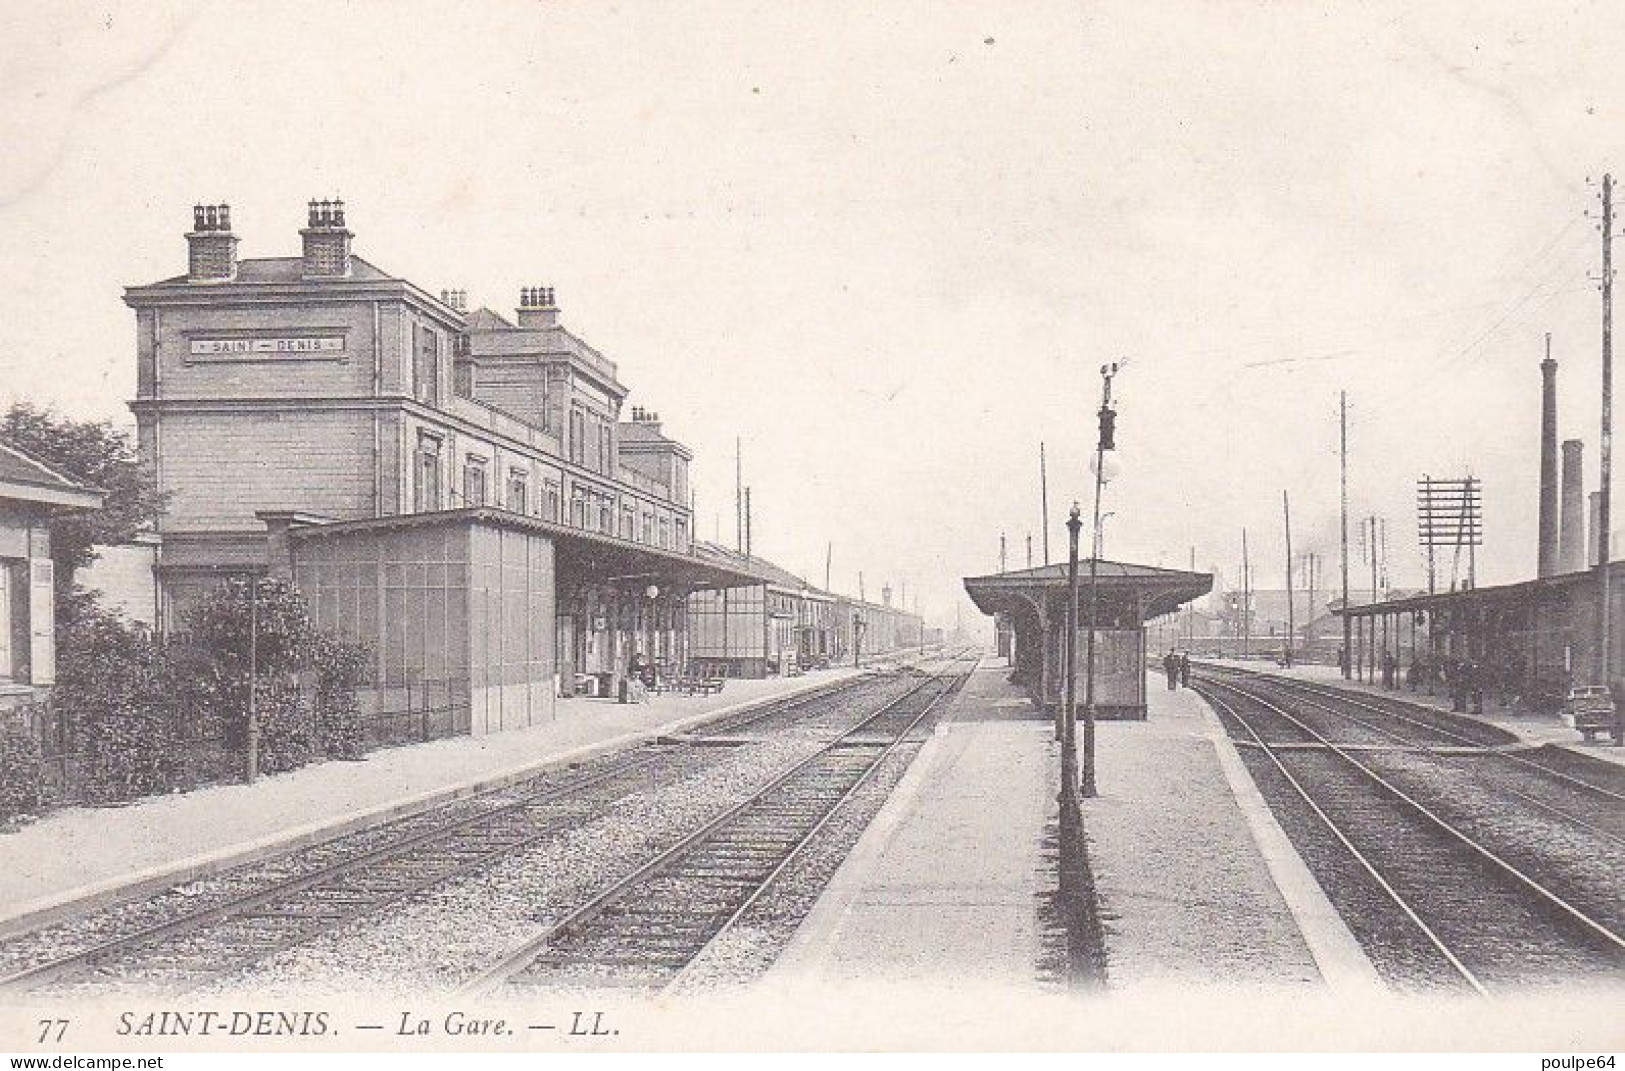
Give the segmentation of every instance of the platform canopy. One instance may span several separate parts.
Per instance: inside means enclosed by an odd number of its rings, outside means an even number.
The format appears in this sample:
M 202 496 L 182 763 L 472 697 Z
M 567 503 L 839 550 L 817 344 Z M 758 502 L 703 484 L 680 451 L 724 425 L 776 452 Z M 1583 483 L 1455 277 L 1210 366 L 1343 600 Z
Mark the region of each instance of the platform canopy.
M 647 585 L 682 591 L 761 584 L 770 579 L 757 568 L 724 564 L 676 549 L 662 548 L 490 506 L 417 513 L 357 521 L 299 525 L 291 533 L 296 543 L 314 539 L 357 538 L 367 533 L 409 529 L 425 530 L 480 526 L 514 530 L 547 537 L 555 547 L 557 584 L 562 591 L 592 584 L 640 589 Z
M 1099 594 L 1097 610 L 1102 623 L 1109 620 L 1121 627 L 1139 627 L 1144 621 L 1171 612 L 1213 590 L 1212 574 L 1160 568 L 1100 559 L 1096 562 L 1095 571 Z M 1036 605 L 1064 612 L 1069 581 L 1067 564 L 1062 563 L 963 579 L 966 591 L 978 608 L 987 614 L 1030 612 Z M 1090 565 L 1087 559 L 1078 563 L 1079 621 L 1089 612 Z

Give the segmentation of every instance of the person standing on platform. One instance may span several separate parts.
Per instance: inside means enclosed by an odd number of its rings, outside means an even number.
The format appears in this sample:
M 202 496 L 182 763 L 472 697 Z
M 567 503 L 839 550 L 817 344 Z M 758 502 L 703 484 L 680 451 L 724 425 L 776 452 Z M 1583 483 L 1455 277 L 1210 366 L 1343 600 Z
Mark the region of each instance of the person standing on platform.
M 1179 672 L 1178 659 L 1175 653 L 1170 650 L 1163 659 L 1163 666 L 1166 677 L 1168 690 L 1173 690 L 1177 688 Z
M 1609 690 L 1614 706 L 1614 719 L 1612 733 L 1612 739 L 1615 746 L 1625 746 L 1625 678 L 1615 677 L 1609 684 Z
M 1190 661 L 1188 652 L 1181 652 L 1179 656 L 1179 684 L 1184 687 L 1189 687 L 1190 683 Z

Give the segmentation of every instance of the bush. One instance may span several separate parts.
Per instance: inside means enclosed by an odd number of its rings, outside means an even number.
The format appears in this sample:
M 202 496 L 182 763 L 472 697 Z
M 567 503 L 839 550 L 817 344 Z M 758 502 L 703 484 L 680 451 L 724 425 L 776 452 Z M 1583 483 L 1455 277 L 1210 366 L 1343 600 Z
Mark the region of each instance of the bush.
M 0 724 L 0 822 L 5 822 L 38 809 L 42 801 L 43 764 L 39 744 L 31 734 L 19 726 Z
M 52 702 L 72 724 L 81 755 L 82 792 L 91 801 L 117 801 L 173 789 L 184 766 L 184 743 L 178 739 L 163 655 L 143 629 L 102 608 L 90 595 L 78 591 L 64 601 L 65 619 L 59 625 L 59 673 Z
M 304 598 L 285 580 L 235 578 L 228 581 L 190 616 L 191 641 L 208 659 L 209 686 L 204 700 L 226 727 L 228 740 L 246 740 L 247 700 L 251 668 L 255 678 L 261 771 L 271 773 L 295 769 L 323 754 L 354 759 L 363 751 L 363 730 L 356 690 L 365 677 L 370 660 L 365 648 L 325 635 L 311 624 Z M 300 674 L 314 671 L 316 688 L 314 705 L 305 698 L 298 684 Z
M 358 687 L 369 679 L 371 660 L 368 650 L 362 645 L 325 637 L 318 645 L 315 655 L 316 685 L 316 722 L 319 731 L 317 745 L 327 755 L 347 759 L 359 758 L 365 750 L 364 729 L 358 695 Z

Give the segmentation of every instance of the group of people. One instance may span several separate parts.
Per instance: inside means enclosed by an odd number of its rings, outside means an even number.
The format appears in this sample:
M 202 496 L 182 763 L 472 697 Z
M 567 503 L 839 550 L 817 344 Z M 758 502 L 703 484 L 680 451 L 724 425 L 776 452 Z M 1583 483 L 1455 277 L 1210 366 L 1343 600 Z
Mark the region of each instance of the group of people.
M 1180 685 L 1189 686 L 1190 680 L 1190 660 L 1187 653 L 1169 650 L 1162 661 L 1167 680 L 1167 686 L 1169 690 L 1176 690 Z

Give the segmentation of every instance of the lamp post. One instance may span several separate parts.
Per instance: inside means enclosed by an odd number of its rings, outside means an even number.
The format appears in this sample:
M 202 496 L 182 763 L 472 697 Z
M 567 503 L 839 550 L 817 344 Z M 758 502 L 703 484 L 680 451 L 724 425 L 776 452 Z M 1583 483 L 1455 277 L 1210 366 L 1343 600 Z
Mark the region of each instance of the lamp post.
M 1112 380 L 1118 370 L 1118 364 L 1113 363 L 1101 367 L 1103 386 L 1102 404 L 1099 410 L 1099 432 L 1094 469 L 1095 475 L 1093 550 L 1089 560 L 1089 610 L 1086 649 L 1083 747 L 1081 792 L 1083 796 L 1092 798 L 1097 795 L 1096 774 L 1095 652 L 1098 611 L 1098 562 L 1101 550 L 1103 516 L 1101 510 L 1102 493 L 1105 480 L 1105 452 L 1115 449 L 1115 412 L 1111 404 Z
M 1081 844 L 1081 802 L 1079 798 L 1078 761 L 1076 742 L 1076 654 L 1079 534 L 1082 526 L 1079 507 L 1074 503 L 1066 525 L 1069 534 L 1068 587 L 1063 643 L 1065 675 L 1062 706 L 1061 783 L 1059 796 L 1060 880 L 1062 893 L 1070 893 L 1073 889 Z
M 247 710 L 245 780 L 249 783 L 256 781 L 259 773 L 260 731 L 257 700 L 258 622 L 258 601 L 259 577 L 253 575 L 250 579 L 249 594 L 249 690 Z

